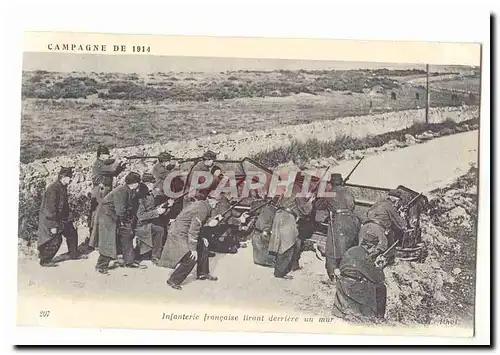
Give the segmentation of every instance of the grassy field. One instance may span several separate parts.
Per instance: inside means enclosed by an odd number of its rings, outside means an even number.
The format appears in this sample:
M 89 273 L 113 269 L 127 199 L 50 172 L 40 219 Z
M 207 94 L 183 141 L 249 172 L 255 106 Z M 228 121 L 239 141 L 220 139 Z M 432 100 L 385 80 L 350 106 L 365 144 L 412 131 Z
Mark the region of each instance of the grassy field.
M 214 73 L 156 73 L 140 75 L 136 74 L 102 73 L 72 73 L 66 74 L 41 71 L 24 72 L 21 138 L 21 162 L 26 163 L 37 159 L 95 150 L 98 144 L 105 144 L 111 147 L 124 147 L 204 136 L 214 133 L 224 133 L 261 130 L 277 126 L 307 123 L 318 120 L 330 120 L 340 117 L 362 115 L 370 113 L 370 98 L 373 103 L 372 113 L 411 109 L 425 106 L 425 87 L 406 83 L 404 78 L 414 78 L 424 74 L 417 70 L 380 70 L 318 71 L 299 70 L 259 71 L 245 71 Z M 461 104 L 462 100 L 452 99 L 451 93 L 444 91 L 431 93 L 431 106 L 453 106 Z
M 432 83 L 432 87 L 435 88 L 447 90 L 456 91 L 470 92 L 476 95 L 480 94 L 480 82 L 479 78 L 475 77 L 469 77 L 458 80 L 456 79 L 444 80 Z

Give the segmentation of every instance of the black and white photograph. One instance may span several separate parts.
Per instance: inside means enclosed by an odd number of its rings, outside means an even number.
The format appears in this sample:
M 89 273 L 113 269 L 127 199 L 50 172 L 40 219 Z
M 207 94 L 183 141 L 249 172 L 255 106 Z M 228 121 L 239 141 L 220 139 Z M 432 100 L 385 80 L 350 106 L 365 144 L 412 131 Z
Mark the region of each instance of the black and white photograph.
M 109 327 L 273 332 L 372 333 L 392 328 L 395 334 L 417 335 L 425 329 L 438 336 L 436 329 L 460 338 L 474 335 L 478 230 L 479 137 L 481 116 L 481 44 L 468 43 L 474 64 L 398 62 L 312 60 L 158 55 L 154 46 L 163 39 L 131 43 L 110 39 L 103 41 L 82 34 L 72 44 L 71 37 L 47 37 L 42 51 L 24 51 L 23 56 L 18 222 L 18 296 L 17 321 L 19 326 L 105 328 Z

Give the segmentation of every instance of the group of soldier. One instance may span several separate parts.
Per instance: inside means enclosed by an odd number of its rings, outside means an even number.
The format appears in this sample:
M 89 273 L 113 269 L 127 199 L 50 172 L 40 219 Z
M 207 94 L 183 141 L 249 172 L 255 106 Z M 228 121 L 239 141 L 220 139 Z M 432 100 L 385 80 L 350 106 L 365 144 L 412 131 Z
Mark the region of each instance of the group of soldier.
M 184 194 L 175 199 L 168 197 L 163 190 L 165 179 L 177 164 L 172 155 L 161 152 L 151 172 L 141 175 L 132 171 L 126 175 L 124 184 L 115 187 L 114 179 L 126 169 L 126 161 L 111 159 L 108 147 L 99 146 L 92 170 L 93 187 L 89 215 L 89 236 L 79 247 L 77 232 L 70 218 L 67 188 L 73 174 L 73 168 L 62 167 L 57 180 L 48 186 L 45 192 L 39 215 L 38 246 L 41 267 L 53 267 L 63 260 L 86 258 L 90 252 L 97 249 L 99 256 L 95 267 L 97 272 L 107 275 L 114 267 L 147 268 L 141 261 L 150 258 L 155 266 L 174 269 L 167 281 L 172 288 L 180 290 L 184 281 L 195 267 L 198 280 L 218 280 L 210 273 L 209 259 L 218 253 L 236 253 L 251 240 L 254 264 L 273 268 L 275 278 L 292 279 L 290 273 L 300 268 L 299 261 L 306 239 L 310 237 L 315 211 L 320 209 L 328 212 L 328 233 L 325 254 L 325 267 L 330 283 L 336 283 L 334 314 L 340 317 L 384 318 L 386 295 L 383 267 L 393 261 L 394 230 L 406 231 L 408 227 L 407 218 L 401 209 L 403 193 L 399 190 L 391 190 L 387 199 L 376 203 L 367 211 L 367 219 L 363 224 L 354 213 L 355 203 L 352 193 L 346 188 L 341 174 L 331 174 L 330 179 L 330 197 L 319 197 L 312 192 L 303 197 L 263 196 L 254 191 L 247 199 L 248 211 L 238 212 L 231 203 L 231 194 L 213 195 L 214 186 L 223 176 L 223 170 L 215 164 L 217 155 L 207 150 L 190 171 L 204 171 L 214 175 L 214 183 L 210 187 L 197 190 L 195 194 Z M 66 238 L 68 252 L 55 257 L 62 243 L 62 235 Z M 172 191 L 182 191 L 184 182 L 171 181 Z

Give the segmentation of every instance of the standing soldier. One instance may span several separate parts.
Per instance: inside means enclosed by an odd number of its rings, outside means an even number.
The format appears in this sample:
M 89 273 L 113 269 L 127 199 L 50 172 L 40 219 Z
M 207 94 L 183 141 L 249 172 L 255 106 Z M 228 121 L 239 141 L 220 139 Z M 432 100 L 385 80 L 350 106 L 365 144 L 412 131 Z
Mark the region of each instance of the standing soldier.
M 71 259 L 78 259 L 82 257 L 77 250 L 78 235 L 73 223 L 69 220 L 70 214 L 68 199 L 67 186 L 70 182 L 73 174 L 72 168 L 62 167 L 59 172 L 57 181 L 49 185 L 44 194 L 39 214 L 38 237 L 38 247 L 41 267 L 53 267 L 58 265 L 53 260 L 62 243 L 62 236 L 65 236 L 68 249 L 68 257 L 60 258 L 60 261 Z
M 396 228 L 404 232 L 407 230 L 407 224 L 404 218 L 398 213 L 396 209 L 401 199 L 401 191 L 394 189 L 389 191 L 387 199 L 375 203 L 367 212 L 367 219 L 360 228 L 359 237 L 359 242 L 368 241 L 376 245 L 374 249 L 374 257 L 380 254 L 394 243 L 394 236 L 393 229 Z M 394 262 L 394 252 L 391 252 L 387 257 L 390 264 Z
M 203 154 L 202 159 L 204 159 L 200 161 L 193 166 L 187 178 L 186 183 L 187 189 L 184 191 L 189 191 L 190 187 L 191 188 L 193 176 L 195 176 L 197 172 L 209 172 L 212 176 L 216 171 L 220 174 L 220 168 L 214 166 L 214 162 L 217 158 L 216 153 L 210 150 L 209 150 Z M 201 199 L 201 196 L 207 196 L 207 192 L 201 189 L 196 191 L 195 198 L 193 198 L 191 193 L 187 194 L 184 198 L 184 208 L 188 206 L 192 201 Z M 200 180 L 194 183 L 205 183 L 205 178 L 196 177 Z
M 150 252 L 153 264 L 157 265 L 161 255 L 162 248 L 164 244 L 165 230 L 167 226 L 162 220 L 163 216 L 172 203 L 168 207 L 168 201 L 166 206 L 162 205 L 156 206 L 152 191 L 154 187 L 155 181 L 154 177 L 150 173 L 145 173 L 142 179 L 143 183 L 139 185 L 137 196 L 138 200 L 137 219 L 136 233 L 138 240 L 139 255 L 142 256 Z
M 200 230 L 210 216 L 211 210 L 217 205 L 217 200 L 211 197 L 192 202 L 185 208 L 181 212 L 177 217 L 169 230 L 168 237 L 158 265 L 164 267 L 174 269 L 167 282 L 168 285 L 175 289 L 182 290 L 181 284 L 191 272 L 195 265 L 197 265 L 197 279 L 204 280 L 216 281 L 217 277 L 210 275 L 209 269 L 208 240 L 204 238 L 200 238 Z
M 300 248 L 299 231 L 297 223 L 300 219 L 307 219 L 313 210 L 313 204 L 315 197 L 309 195 L 306 197 L 284 197 L 281 201 L 277 210 L 273 221 L 271 238 L 269 246 L 269 252 L 277 255 L 274 273 L 275 277 L 287 279 L 292 279 L 291 275 L 287 275 L 292 269 L 293 266 L 297 264 L 300 257 Z
M 125 184 L 116 188 L 103 199 L 96 212 L 95 225 L 95 232 L 99 234 L 94 239 L 94 243 L 98 243 L 99 251 L 99 257 L 96 266 L 97 271 L 104 274 L 108 274 L 109 265 L 110 261 L 117 258 L 119 245 L 124 258 L 125 267 L 134 268 L 147 268 L 135 262 L 133 246 L 133 239 L 134 235 L 132 227 L 132 223 L 133 217 L 131 216 L 134 191 L 138 188 L 140 181 L 140 175 L 134 172 L 130 172 L 125 179 Z
M 335 276 L 338 278 L 336 284 L 336 292 L 334 298 L 333 315 L 337 317 L 353 321 L 372 321 L 384 318 L 386 308 L 387 292 L 385 284 L 385 277 L 382 269 L 384 264 L 375 264 L 371 255 L 375 254 L 376 244 L 371 240 L 361 240 L 360 246 L 355 246 L 346 251 L 342 258 L 339 269 L 335 269 Z
M 166 152 L 159 153 L 157 164 L 153 165 L 152 174 L 155 180 L 155 184 L 153 194 L 157 200 L 157 203 L 166 201 L 160 201 L 157 199 L 161 197 L 165 200 L 167 199 L 163 190 L 163 185 L 164 181 L 171 172 L 176 168 L 177 164 L 173 161 L 173 157 L 170 153 Z M 180 192 L 178 191 L 172 190 L 175 192 Z
M 324 202 L 329 215 L 328 231 L 326 245 L 326 262 L 325 267 L 330 280 L 334 281 L 334 270 L 339 267 L 341 259 L 344 253 L 350 248 L 358 245 L 358 235 L 360 228 L 360 220 L 354 215 L 355 203 L 354 197 L 350 191 L 343 185 L 343 178 L 341 174 L 335 173 L 331 175 L 331 184 L 334 197 L 324 198 Z
M 125 168 L 123 161 L 117 161 L 114 159 L 110 159 L 110 149 L 104 146 L 99 146 L 97 152 L 97 158 L 92 167 L 92 182 L 93 188 L 91 198 L 91 202 L 88 220 L 89 226 L 89 235 L 92 235 L 92 232 L 95 212 L 98 205 L 108 193 L 110 193 L 113 187 L 113 183 L 114 177 L 118 176 Z M 89 246 L 89 238 L 86 238 L 85 242 L 85 246 Z

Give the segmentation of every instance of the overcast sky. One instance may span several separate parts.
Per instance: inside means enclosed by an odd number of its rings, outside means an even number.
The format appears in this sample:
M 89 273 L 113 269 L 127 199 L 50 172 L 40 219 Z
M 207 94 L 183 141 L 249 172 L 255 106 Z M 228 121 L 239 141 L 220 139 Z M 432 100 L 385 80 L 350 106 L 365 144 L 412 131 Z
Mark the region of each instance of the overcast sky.
M 359 62 L 320 61 L 300 60 L 264 59 L 220 58 L 186 57 L 165 56 L 111 55 L 86 54 L 53 53 L 45 52 L 25 52 L 23 58 L 23 70 L 42 70 L 62 72 L 80 71 L 85 72 L 102 72 L 145 73 L 174 71 L 181 72 L 189 72 L 193 71 L 204 72 L 217 72 L 237 70 L 310 69 L 357 69 L 388 68 L 403 69 L 408 68 L 425 69 L 425 65 Z M 431 71 L 437 71 L 439 67 L 433 66 Z

